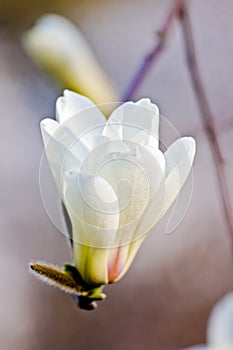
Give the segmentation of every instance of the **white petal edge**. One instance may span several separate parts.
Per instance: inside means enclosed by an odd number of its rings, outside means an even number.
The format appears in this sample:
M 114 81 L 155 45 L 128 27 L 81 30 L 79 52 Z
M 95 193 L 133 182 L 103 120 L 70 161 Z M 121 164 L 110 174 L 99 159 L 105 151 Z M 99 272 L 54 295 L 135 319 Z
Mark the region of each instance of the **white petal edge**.
M 106 119 L 100 111 L 93 102 L 92 102 L 86 97 L 72 91 L 68 90 L 64 90 L 64 96 L 62 96 L 57 99 L 56 106 L 56 119 L 60 122 L 58 123 L 63 123 L 65 122 L 70 118 L 82 111 L 86 109 L 94 108 L 96 116 L 99 120 L 99 123 L 105 123 Z
M 166 162 L 166 170 L 165 189 L 166 193 L 165 203 L 162 216 L 164 215 L 169 208 L 177 197 L 187 178 L 192 168 L 193 163 L 196 150 L 196 144 L 195 140 L 191 137 L 184 137 L 175 141 L 168 149 L 164 154 Z
M 67 171 L 71 169 L 76 169 L 77 171 L 80 166 L 80 163 L 77 157 L 72 153 L 68 149 L 65 144 L 62 144 L 57 137 L 57 133 L 59 133 L 59 124 L 55 121 L 51 119 L 45 119 L 40 123 L 42 136 L 44 143 L 44 150 L 52 172 L 54 178 L 61 197 L 63 196 L 62 188 L 64 168 Z
M 49 138 L 54 135 L 59 126 L 59 123 L 53 119 L 47 118 L 45 119 L 44 119 L 40 122 L 40 126 L 43 139 L 45 145 L 49 142 Z
M 166 178 L 162 180 L 158 189 L 154 194 L 149 203 L 147 208 L 137 229 L 138 233 L 138 237 L 148 234 L 153 227 L 160 221 L 177 197 L 189 174 L 191 169 L 195 153 L 195 143 L 194 139 L 187 137 L 189 138 L 182 138 L 175 141 L 164 154 L 166 165 Z
M 158 143 L 159 115 L 159 111 L 158 107 L 154 104 L 149 101 L 151 100 L 146 98 L 142 99 L 135 103 L 130 101 L 123 104 L 114 110 L 108 120 L 105 128 L 103 134 L 109 137 L 117 137 L 125 139 L 130 140 L 136 137 L 143 132 L 144 139 L 144 143 L 152 146 L 158 148 Z

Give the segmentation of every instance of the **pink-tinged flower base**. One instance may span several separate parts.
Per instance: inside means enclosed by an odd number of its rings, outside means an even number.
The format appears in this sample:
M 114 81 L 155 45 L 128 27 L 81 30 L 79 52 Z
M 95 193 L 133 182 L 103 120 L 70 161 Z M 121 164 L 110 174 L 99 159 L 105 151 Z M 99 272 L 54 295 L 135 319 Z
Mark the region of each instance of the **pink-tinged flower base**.
M 114 253 L 113 257 L 108 265 L 108 279 L 109 283 L 113 283 L 118 277 L 122 271 L 122 270 L 124 266 L 124 260 L 121 253 L 122 252 L 121 247 L 118 247 L 116 250 L 115 255 Z

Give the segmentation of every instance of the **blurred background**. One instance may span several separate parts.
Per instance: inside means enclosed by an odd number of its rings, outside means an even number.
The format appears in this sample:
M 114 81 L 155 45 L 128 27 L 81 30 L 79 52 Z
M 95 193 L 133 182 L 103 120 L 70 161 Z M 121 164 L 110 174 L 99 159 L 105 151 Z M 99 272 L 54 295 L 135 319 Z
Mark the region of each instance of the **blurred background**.
M 32 260 L 43 260 L 62 266 L 65 261 L 70 261 L 69 248 L 65 238 L 52 224 L 43 207 L 39 187 L 39 166 L 43 148 L 39 127 L 40 119 L 54 116 L 54 104 L 62 89 L 43 74 L 31 61 L 21 47 L 21 37 L 23 32 L 32 26 L 40 15 L 49 12 L 65 15 L 77 25 L 88 40 L 99 61 L 122 95 L 146 52 L 152 47 L 156 38 L 156 33 L 171 4 L 172 0 L 58 0 L 54 1 L 0 0 L 0 131 L 1 166 L 0 197 L 0 267 L 0 337 L 2 350 L 48 350 L 101 350 L 137 350 L 146 349 L 173 350 L 205 341 L 206 324 L 211 309 L 215 302 L 233 288 L 233 270 L 231 256 L 231 245 L 221 210 L 221 203 L 210 151 L 200 118 L 186 66 L 181 31 L 178 22 L 174 25 L 165 50 L 158 63 L 151 71 L 136 97 L 149 97 L 158 104 L 162 113 L 178 130 L 180 134 L 194 136 L 197 141 L 197 155 L 194 167 L 194 187 L 191 204 L 183 221 L 171 235 L 165 234 L 169 213 L 147 238 L 128 274 L 117 285 L 106 287 L 107 299 L 95 312 L 90 313 L 77 309 L 69 296 L 40 282 L 28 273 L 28 263 Z M 190 11 L 201 70 L 213 112 L 226 163 L 229 194 L 233 192 L 232 152 L 233 146 L 233 40 L 233 4 L 231 0 L 190 0 Z M 178 217 L 183 210 L 182 201 L 189 194 L 191 183 L 189 179 L 181 195 L 176 212 Z M 163 138 L 169 144 L 172 137 L 161 124 Z

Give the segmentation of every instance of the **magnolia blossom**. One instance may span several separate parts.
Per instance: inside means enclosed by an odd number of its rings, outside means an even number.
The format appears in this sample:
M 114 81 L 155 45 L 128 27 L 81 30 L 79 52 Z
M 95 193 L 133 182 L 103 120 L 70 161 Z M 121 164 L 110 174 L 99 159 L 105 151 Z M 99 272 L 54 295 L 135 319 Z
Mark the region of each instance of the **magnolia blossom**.
M 65 18 L 59 15 L 52 14 L 48 14 L 43 16 L 36 22 L 35 26 L 25 33 L 22 40 L 23 46 L 32 59 L 43 69 L 54 76 L 62 85 L 87 96 L 97 104 L 103 104 L 107 102 L 117 100 L 116 92 L 107 76 L 98 62 L 96 57 L 87 41 L 75 25 Z M 102 105 L 103 112 L 108 112 L 107 106 Z
M 128 102 L 117 107 L 107 121 L 101 112 L 89 99 L 73 92 L 66 90 L 63 97 L 58 98 L 56 106 L 56 120 L 48 119 L 41 120 L 41 128 L 47 157 L 57 186 L 71 222 L 72 228 L 74 263 L 84 281 L 92 285 L 100 285 L 114 282 L 120 279 L 127 271 L 144 239 L 155 224 L 161 219 L 178 195 L 191 169 L 195 153 L 195 140 L 190 137 L 178 138 L 163 154 L 159 147 L 159 109 L 148 99 L 142 99 L 136 103 Z
M 211 313 L 208 324 L 207 331 L 207 345 L 202 345 L 194 346 L 185 350 L 233 350 L 233 293 L 230 293 L 218 302 Z

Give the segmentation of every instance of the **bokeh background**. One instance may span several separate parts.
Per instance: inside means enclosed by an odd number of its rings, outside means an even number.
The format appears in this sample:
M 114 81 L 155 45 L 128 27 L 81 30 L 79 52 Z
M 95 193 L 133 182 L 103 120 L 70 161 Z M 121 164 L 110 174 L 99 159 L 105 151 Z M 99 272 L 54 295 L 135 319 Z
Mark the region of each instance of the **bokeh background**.
M 211 155 L 206 137 L 202 127 L 185 62 L 182 38 L 179 24 L 174 25 L 165 50 L 158 63 L 150 72 L 137 97 L 149 97 L 159 105 L 162 113 L 179 131 L 181 135 L 193 135 L 197 140 L 198 147 L 194 170 L 194 187 L 190 207 L 182 222 L 171 235 L 164 234 L 169 213 L 153 231 L 144 244 L 128 274 L 117 284 L 106 288 L 108 299 L 101 304 L 96 312 L 90 313 L 77 309 L 69 296 L 43 284 L 28 273 L 28 262 L 32 260 L 43 260 L 60 265 L 70 260 L 68 243 L 50 221 L 42 205 L 39 187 L 39 164 L 43 149 L 38 123 L 42 118 L 54 115 L 54 102 L 61 92 L 61 88 L 43 75 L 22 50 L 20 41 L 23 32 L 31 26 L 39 15 L 48 12 L 63 14 L 75 22 L 89 41 L 100 62 L 122 94 L 142 59 L 156 39 L 156 32 L 173 1 L 165 0 L 79 0 L 33 1 L 0 0 L 0 148 L 1 152 L 0 217 L 0 338 L 2 350 L 49 350 L 108 350 L 137 350 L 146 349 L 173 350 L 205 341 L 206 325 L 210 310 L 217 300 L 233 288 L 233 270 L 231 256 L 231 245 L 221 210 L 221 204 Z M 232 197 L 233 101 L 233 21 L 233 5 L 231 0 L 190 0 L 190 11 L 201 70 L 213 112 L 226 163 L 229 193 Z M 180 198 L 176 214 L 179 218 L 183 209 L 182 200 L 189 194 L 191 183 L 189 179 Z M 168 144 L 172 138 L 161 125 L 161 133 Z

